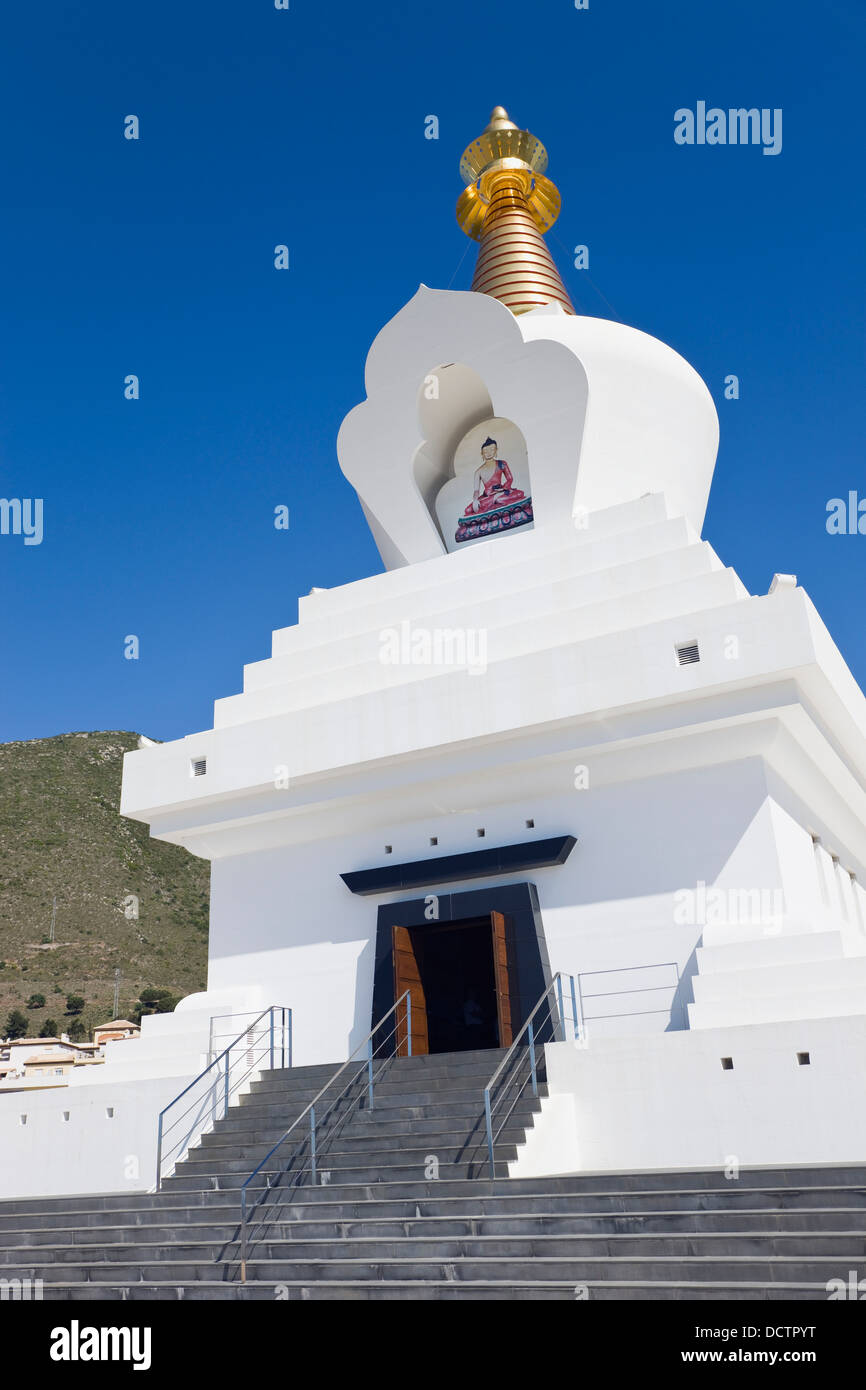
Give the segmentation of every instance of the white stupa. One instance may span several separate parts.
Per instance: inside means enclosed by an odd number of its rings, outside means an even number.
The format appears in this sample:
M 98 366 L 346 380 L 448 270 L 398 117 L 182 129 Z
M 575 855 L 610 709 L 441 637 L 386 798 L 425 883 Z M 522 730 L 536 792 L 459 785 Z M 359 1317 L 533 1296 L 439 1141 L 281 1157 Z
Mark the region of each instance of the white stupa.
M 465 153 L 461 225 L 482 244 L 472 291 L 421 289 L 375 338 L 366 363 L 366 399 L 345 417 L 337 448 L 383 559 L 384 572 L 300 599 L 298 624 L 274 632 L 271 658 L 245 667 L 242 693 L 216 701 L 213 729 L 125 755 L 122 812 L 212 863 L 208 993 L 185 1000 L 171 1019 L 147 1019 L 143 1038 L 116 1055 L 115 1085 L 134 1086 L 171 1068 L 193 1076 L 210 1015 L 291 1005 L 297 1062 L 341 1062 L 395 999 L 394 929 L 435 925 L 505 921 L 510 937 L 491 1045 L 509 1042 L 556 971 L 575 978 L 582 1038 L 548 1049 L 549 1096 L 516 1164 L 518 1174 L 699 1165 L 846 1161 L 866 1158 L 866 1115 L 849 1101 L 866 1068 L 866 701 L 805 591 L 768 562 L 768 593 L 752 597 L 701 534 L 718 444 L 717 412 L 703 380 L 676 352 L 642 331 L 576 314 L 542 238 L 559 205 L 542 146 L 497 108 L 486 131 Z M 453 1004 L 447 979 L 468 980 L 469 935 L 451 931 L 447 965 L 420 991 L 415 1050 L 456 1044 L 431 1021 Z

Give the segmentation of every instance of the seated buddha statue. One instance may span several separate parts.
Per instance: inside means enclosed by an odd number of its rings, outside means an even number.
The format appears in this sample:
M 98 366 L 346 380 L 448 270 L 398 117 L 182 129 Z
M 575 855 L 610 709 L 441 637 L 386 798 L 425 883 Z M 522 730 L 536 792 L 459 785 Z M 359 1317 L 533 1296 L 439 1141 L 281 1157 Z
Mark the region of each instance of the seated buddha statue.
M 474 476 L 474 491 L 472 499 L 465 509 L 464 516 L 479 515 L 521 501 L 526 496 L 523 491 L 513 487 L 513 476 L 507 462 L 497 458 L 498 442 L 488 437 L 481 448 L 482 462 L 476 470 Z
M 481 446 L 482 461 L 474 473 L 472 498 L 459 517 L 455 539 L 456 543 L 483 538 L 533 522 L 532 498 L 525 492 L 514 486 L 513 475 L 508 463 L 497 456 L 498 442 L 489 436 Z

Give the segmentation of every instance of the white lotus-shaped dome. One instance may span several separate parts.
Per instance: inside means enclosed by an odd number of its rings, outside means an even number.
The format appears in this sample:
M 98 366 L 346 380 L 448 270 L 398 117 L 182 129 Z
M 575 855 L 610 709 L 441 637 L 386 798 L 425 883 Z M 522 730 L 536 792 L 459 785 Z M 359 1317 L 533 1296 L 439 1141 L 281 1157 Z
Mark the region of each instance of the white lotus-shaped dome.
M 432 290 L 422 286 L 412 300 L 384 327 L 372 345 L 366 364 L 367 399 L 344 419 L 337 443 L 341 469 L 357 491 L 387 569 L 443 555 L 446 547 L 436 519 L 435 496 L 453 474 L 454 450 L 469 428 L 491 415 L 512 419 L 525 438 L 531 475 L 535 528 L 652 493 L 664 493 L 671 513 L 684 515 L 701 533 L 718 446 L 718 420 L 713 400 L 701 377 L 678 353 L 650 335 L 612 321 L 565 314 L 557 305 L 515 317 L 500 301 L 479 293 Z

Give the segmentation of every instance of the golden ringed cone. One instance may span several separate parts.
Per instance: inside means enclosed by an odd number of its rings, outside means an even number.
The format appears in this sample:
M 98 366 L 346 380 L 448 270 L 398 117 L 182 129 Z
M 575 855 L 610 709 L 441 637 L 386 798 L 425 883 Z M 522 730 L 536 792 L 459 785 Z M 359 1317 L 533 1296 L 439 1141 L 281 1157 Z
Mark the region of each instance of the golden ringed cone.
M 481 243 L 471 289 L 497 297 L 517 315 L 548 303 L 559 303 L 567 313 L 576 313 L 543 236 L 559 216 L 560 198 L 555 184 L 543 175 L 548 162 L 546 149 L 531 132 L 518 128 L 510 119 L 504 107 L 495 106 L 485 131 L 463 152 L 459 170 L 467 186 L 457 203 L 457 221 L 465 233 Z

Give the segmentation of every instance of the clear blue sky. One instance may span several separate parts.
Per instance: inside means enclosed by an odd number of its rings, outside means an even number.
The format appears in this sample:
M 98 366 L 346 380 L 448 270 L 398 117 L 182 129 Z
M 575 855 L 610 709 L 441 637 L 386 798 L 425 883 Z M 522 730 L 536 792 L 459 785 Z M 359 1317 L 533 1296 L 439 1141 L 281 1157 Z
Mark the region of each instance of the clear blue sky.
M 268 656 L 271 629 L 295 622 L 297 596 L 381 569 L 355 497 L 339 470 L 334 445 L 341 418 L 363 395 L 363 364 L 369 342 L 419 285 L 468 289 L 474 253 L 454 221 L 459 156 L 498 102 L 546 143 L 564 209 L 549 244 L 581 310 L 634 324 L 671 344 L 701 372 L 717 400 L 723 437 L 704 535 L 754 592 L 765 593 L 774 570 L 799 574 L 861 683 L 866 677 L 862 600 L 866 536 L 828 537 L 826 500 L 856 488 L 864 498 L 864 177 L 866 13 L 862 0 L 593 0 L 583 13 L 569 0 L 437 0 L 433 5 L 297 0 L 283 13 L 269 0 L 148 0 L 144 3 L 42 1 L 4 6 L 0 29 L 2 156 L 0 266 L 0 497 L 44 497 L 46 534 L 40 547 L 0 535 L 0 741 L 88 729 L 134 729 L 165 739 L 211 726 L 213 698 L 240 690 L 243 663 Z M 697 104 L 783 108 L 783 153 L 771 158 L 757 148 L 676 146 L 673 111 Z M 572 267 L 562 247 L 588 244 L 592 281 Z M 123 139 L 123 117 L 134 112 L 142 124 L 138 143 Z M 275 244 L 290 245 L 291 271 L 273 270 Z M 273 529 L 273 507 L 291 506 L 291 530 Z M 141 400 L 123 400 L 126 374 L 141 377 Z M 725 374 L 740 376 L 741 399 L 723 400 Z M 124 660 L 123 638 L 140 636 L 140 661 Z M 439 142 L 423 139 L 426 115 L 440 117 Z

